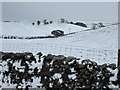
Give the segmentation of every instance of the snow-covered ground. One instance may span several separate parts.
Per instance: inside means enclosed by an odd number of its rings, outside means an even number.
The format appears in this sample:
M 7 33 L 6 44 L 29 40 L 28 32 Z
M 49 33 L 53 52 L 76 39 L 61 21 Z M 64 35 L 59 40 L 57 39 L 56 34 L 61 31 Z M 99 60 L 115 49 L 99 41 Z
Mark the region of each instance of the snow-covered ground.
M 61 37 L 56 38 L 40 39 L 33 39 L 29 40 L 25 39 L 1 39 L 2 41 L 2 51 L 6 51 L 23 52 L 30 51 L 34 53 L 40 52 L 40 51 L 45 54 L 51 53 L 52 54 L 60 54 L 68 56 L 74 56 L 84 59 L 88 58 L 99 62 L 100 64 L 105 63 L 109 63 L 113 62 L 117 63 L 117 58 L 118 42 L 117 37 L 118 39 L 118 29 L 117 25 L 108 24 L 104 24 L 106 25 L 106 27 L 98 28 L 100 29 L 85 31 L 88 29 L 90 29 L 91 22 L 86 24 L 89 26 L 89 28 L 86 28 L 79 26 L 68 24 L 55 23 L 48 25 L 34 25 L 34 26 L 29 22 L 11 22 L 7 23 L 3 23 L 3 26 L 2 35 L 8 36 L 6 35 L 21 36 L 33 36 L 50 35 L 50 32 L 55 29 L 57 29 L 64 30 L 66 34 L 67 33 L 71 32 L 69 30 L 72 32 L 77 32 L 77 33 Z
M 80 58 L 81 60 L 85 59 L 89 59 L 98 63 L 98 64 L 111 63 L 115 63 L 117 64 L 118 55 L 117 50 L 118 52 L 118 27 L 117 25 L 113 25 L 109 23 L 105 24 L 107 26 L 105 27 L 99 28 L 95 30 L 87 30 L 91 28 L 92 22 L 88 23 L 87 21 L 88 28 L 86 28 L 74 25 L 68 24 L 55 23 L 48 25 L 43 25 L 43 24 L 38 26 L 36 25 L 32 26 L 31 22 L 10 22 L 8 23 L 2 23 L 2 35 L 7 36 L 11 35 L 14 36 L 26 36 L 24 37 L 31 36 L 40 36 L 51 35 L 51 31 L 57 29 L 64 30 L 65 34 L 71 33 L 73 32 L 77 32 L 77 33 L 64 36 L 56 38 L 38 39 L 29 39 L 31 40 L 25 39 L 1 39 L 2 43 L 1 45 L 2 47 L 2 51 L 9 52 L 31 52 L 35 54 L 38 52 L 41 52 L 46 55 L 47 54 L 63 55 L 68 56 L 74 56 Z
M 30 23 L 26 22 L 17 22 L 19 23 L 13 22 L 9 22 L 11 23 L 3 23 L 2 27 L 3 27 L 2 35 L 9 36 L 7 35 L 18 36 L 27 36 L 25 37 L 30 36 L 42 36 L 51 35 L 51 31 L 59 29 L 57 30 L 64 30 L 64 32 L 65 34 L 79 31 L 89 29 L 87 28 L 86 28 L 70 24 L 63 24 L 54 22 L 54 23 L 47 25 L 42 24 L 38 25 L 32 25 L 32 21 L 31 23 L 29 22 Z

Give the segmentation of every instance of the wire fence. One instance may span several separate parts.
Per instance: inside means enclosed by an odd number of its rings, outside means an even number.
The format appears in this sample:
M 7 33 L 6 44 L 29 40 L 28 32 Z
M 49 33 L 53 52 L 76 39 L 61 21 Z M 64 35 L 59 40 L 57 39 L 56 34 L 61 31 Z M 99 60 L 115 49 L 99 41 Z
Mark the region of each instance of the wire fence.
M 115 62 L 113 63 L 117 62 L 118 57 L 118 53 L 117 50 L 108 50 L 102 49 L 92 48 L 79 46 L 69 45 L 56 44 L 40 43 L 2 43 L 2 51 L 7 52 L 31 52 L 35 54 L 39 52 L 41 52 L 46 55 L 47 54 L 62 55 L 69 56 L 73 56 L 77 57 L 81 59 L 88 59 L 100 61 L 103 60 L 105 62 Z

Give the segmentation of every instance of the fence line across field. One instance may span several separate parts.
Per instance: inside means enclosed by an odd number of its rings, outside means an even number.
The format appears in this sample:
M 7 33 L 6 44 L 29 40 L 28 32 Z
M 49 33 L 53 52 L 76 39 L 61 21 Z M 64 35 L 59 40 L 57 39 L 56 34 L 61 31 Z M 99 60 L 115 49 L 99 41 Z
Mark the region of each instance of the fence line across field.
M 12 43 L 4 43 L 0 44 L 0 46 L 7 45 L 5 44 L 10 45 L 16 45 L 16 44 L 21 46 L 21 45 L 25 46 L 23 45 L 31 45 L 29 46 L 33 45 L 37 45 L 35 46 L 39 45 L 37 46 L 44 45 L 49 45 L 50 47 L 50 45 L 54 46 L 58 46 L 67 47 L 78 48 L 78 47 L 82 49 L 82 48 L 85 49 L 91 50 L 95 50 L 99 51 L 97 50 L 108 51 L 116 51 L 114 50 L 108 49 L 94 48 L 90 47 L 86 47 L 78 45 L 67 44 L 67 45 L 62 44 L 58 44 L 54 43 L 56 44 L 48 43 L 14 43 L 10 42 Z
M 117 60 L 118 56 L 117 55 L 117 50 L 108 50 L 93 48 L 78 46 L 66 45 L 56 44 L 40 43 L 2 43 L 2 51 L 9 52 L 31 52 L 37 54 L 35 53 L 42 52 L 44 54 L 53 54 L 58 55 L 73 56 L 78 57 L 84 59 L 100 60 L 103 60 L 108 61 L 109 59 L 113 60 Z

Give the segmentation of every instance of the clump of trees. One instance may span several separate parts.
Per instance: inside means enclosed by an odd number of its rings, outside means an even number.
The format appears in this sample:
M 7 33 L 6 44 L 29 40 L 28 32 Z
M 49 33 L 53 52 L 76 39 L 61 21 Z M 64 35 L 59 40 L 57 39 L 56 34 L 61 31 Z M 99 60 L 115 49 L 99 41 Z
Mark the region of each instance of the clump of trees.
M 43 22 L 44 25 L 51 24 L 53 23 L 52 19 L 51 21 L 47 21 L 47 19 L 44 19 Z M 39 20 L 35 23 L 36 22 L 32 22 L 32 25 L 36 25 L 34 24 L 39 25 L 41 24 L 41 21 Z
M 61 23 L 66 23 L 68 24 L 71 23 L 66 20 L 62 18 L 60 20 Z
M 38 20 L 36 23 L 36 25 L 40 25 L 41 21 Z M 35 25 L 35 22 L 33 22 L 32 25 Z
M 87 27 L 87 25 L 86 24 L 81 22 L 77 22 L 75 23 L 71 21 L 71 22 L 68 21 L 62 18 L 61 17 L 60 22 L 63 23 L 72 24 L 84 27 L 88 28 Z
M 45 24 L 43 25 L 52 24 L 53 23 L 52 19 L 51 21 L 47 21 L 47 19 L 44 19 L 43 23 Z
M 65 23 L 65 19 L 61 18 L 60 22 L 63 23 Z

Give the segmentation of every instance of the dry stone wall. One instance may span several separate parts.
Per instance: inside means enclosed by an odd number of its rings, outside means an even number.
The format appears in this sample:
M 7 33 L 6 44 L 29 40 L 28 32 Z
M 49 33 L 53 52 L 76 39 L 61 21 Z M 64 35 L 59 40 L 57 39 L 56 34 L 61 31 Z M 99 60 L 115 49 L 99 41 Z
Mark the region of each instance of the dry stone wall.
M 66 90 L 73 90 L 74 88 L 100 89 L 110 89 L 109 86 L 110 84 L 117 86 L 118 84 L 118 80 L 111 80 L 110 78 L 115 76 L 115 74 L 109 70 L 116 70 L 117 68 L 116 64 L 106 64 L 100 65 L 88 59 L 84 60 L 80 60 L 79 58 L 71 57 L 73 56 L 66 57 L 62 55 L 57 55 L 59 56 L 48 54 L 47 56 L 43 56 L 41 52 L 40 52 L 36 55 L 34 55 L 30 52 L 19 53 L 15 53 L 9 52 L 10 53 L 2 52 L 0 61 L 2 64 L 3 71 L 2 72 L 3 76 L 2 81 L 4 83 L 8 83 L 13 85 L 18 89 L 22 90 L 23 89 L 22 85 L 25 82 L 25 89 L 28 90 L 28 88 L 32 88 L 32 84 L 29 83 L 32 83 L 34 80 L 34 78 L 40 78 L 40 82 L 37 84 L 37 88 L 45 88 L 47 89 L 52 88 L 56 88 Z M 16 63 L 20 63 L 20 67 L 17 66 Z M 38 64 L 40 65 L 38 66 L 34 66 Z

